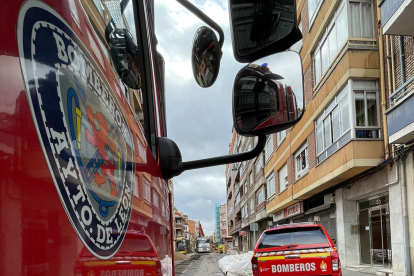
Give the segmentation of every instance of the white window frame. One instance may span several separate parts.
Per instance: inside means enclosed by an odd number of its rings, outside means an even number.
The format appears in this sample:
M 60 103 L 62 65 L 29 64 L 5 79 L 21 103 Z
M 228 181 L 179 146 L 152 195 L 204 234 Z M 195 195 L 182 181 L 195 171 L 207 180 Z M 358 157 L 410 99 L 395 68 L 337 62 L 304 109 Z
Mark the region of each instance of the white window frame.
M 155 192 L 151 195 L 153 195 L 153 205 L 158 209 L 160 208 L 159 203 L 160 203 L 160 199 L 158 194 Z
M 352 91 L 351 96 L 352 94 L 351 101 L 353 110 L 352 114 L 353 114 L 351 121 L 354 126 L 355 131 L 352 131 L 352 138 L 359 139 L 381 139 L 380 123 L 379 102 L 378 81 L 366 80 L 351 80 L 351 85 Z M 375 93 L 376 97 L 376 105 L 377 119 L 376 126 L 367 126 L 368 121 L 367 98 L 366 93 Z M 365 121 L 365 126 L 357 126 L 355 95 L 356 92 L 363 92 L 364 94 Z M 356 132 L 359 130 L 367 130 L 378 131 L 378 137 L 372 138 L 365 138 L 361 137 L 361 138 L 357 137 Z M 367 83 L 375 84 L 375 88 L 358 86 L 357 87 L 357 83 L 362 84 Z
M 304 176 L 308 171 L 309 169 L 308 150 L 307 143 L 303 144 L 300 149 L 296 152 L 295 157 L 295 166 L 296 178 L 297 180 Z M 302 169 L 302 165 L 300 161 L 300 155 L 304 152 L 306 167 Z M 299 168 L 300 170 L 297 169 Z
M 151 202 L 150 184 L 150 183 L 144 176 L 143 178 L 143 185 L 144 183 L 143 188 L 144 188 L 143 191 L 143 195 L 144 199 L 148 201 L 149 202 Z
M 270 159 L 273 153 L 273 134 L 270 134 L 266 142 L 265 149 L 265 164 Z
M 267 199 L 274 195 L 276 187 L 275 186 L 275 182 L 274 173 L 271 174 L 271 175 L 267 177 L 266 181 L 267 189 Z
M 347 14 L 347 7 L 348 0 L 342 0 L 336 9 L 334 14 L 326 28 L 323 33 L 319 42 L 312 55 L 312 59 L 314 71 L 313 75 L 314 83 L 317 84 L 322 80 L 324 75 L 328 72 L 331 65 L 336 59 L 337 55 L 341 50 L 343 46 L 338 44 L 337 37 L 335 40 L 337 49 L 335 57 L 330 57 L 330 51 L 328 37 L 332 36 L 337 34 L 336 22 L 342 12 L 344 11 L 345 15 L 346 25 L 345 23 L 346 30 L 339 30 L 346 32 L 347 36 L 345 40 L 345 44 L 349 36 L 348 32 L 349 26 L 349 22 Z M 327 47 L 328 59 L 326 68 L 323 68 L 324 60 L 326 60 L 322 58 L 322 50 L 324 46 Z M 335 27 L 335 33 L 332 33 L 332 31 Z M 315 57 L 319 55 L 319 60 Z
M 324 0 L 315 0 L 316 4 L 315 9 L 312 15 L 310 14 L 309 7 L 309 0 L 308 3 L 308 9 L 309 25 L 309 30 L 310 30 L 317 16 L 321 6 L 323 4 Z
M 283 165 L 285 166 L 282 166 L 278 173 L 279 177 L 279 194 L 283 192 L 287 189 L 288 185 L 289 185 L 288 180 L 287 164 Z
M 330 156 L 335 151 L 340 148 L 346 143 L 340 142 L 345 135 L 349 136 L 349 141 L 352 137 L 352 132 L 353 126 L 351 114 L 355 113 L 351 107 L 352 103 L 350 95 L 350 88 L 351 86 L 349 81 L 345 86 L 340 89 L 337 94 L 316 119 L 315 124 L 316 150 L 317 162 L 318 164 L 322 162 Z M 334 141 L 332 126 L 332 113 L 336 108 L 340 108 L 340 128 L 341 134 Z M 344 116 L 342 112 L 342 104 L 344 101 L 348 101 L 348 113 L 344 115 L 348 117 L 349 128 L 345 130 L 341 129 L 344 121 Z M 326 145 L 324 137 L 326 130 L 324 124 L 324 122 L 329 119 L 330 121 L 330 144 Z M 322 136 L 319 138 L 317 130 L 322 126 Z M 319 148 L 318 142 L 322 138 L 322 149 Z M 328 155 L 328 150 L 332 152 Z M 351 132 L 351 135 L 348 133 Z M 336 149 L 330 148 L 332 147 Z
M 249 174 L 249 178 L 250 184 L 249 182 L 250 187 L 252 187 L 254 183 L 254 174 L 252 170 Z
M 285 139 L 286 137 L 286 130 L 282 130 L 284 131 L 277 132 L 277 146 L 278 148 Z
M 265 201 L 264 189 L 260 189 L 256 194 L 256 207 L 260 204 Z
M 138 198 L 139 198 L 139 178 L 136 174 L 135 176 L 135 180 L 134 191 L 134 196 Z
M 347 17 L 348 21 L 348 37 L 352 39 L 353 38 L 375 38 L 375 32 L 374 13 L 374 4 L 372 0 L 349 0 L 348 2 L 347 0 L 347 5 L 349 17 L 351 16 L 350 9 L 351 2 L 354 3 L 359 3 L 359 19 L 361 23 L 361 27 L 363 25 L 363 21 L 362 8 L 361 8 L 363 4 L 369 4 L 371 5 L 372 17 L 371 25 L 372 35 L 371 37 L 367 36 L 364 36 L 362 28 L 360 31 L 361 36 L 351 36 L 350 31 L 351 33 L 351 25 L 355 21 L 350 18 Z
M 260 153 L 256 160 L 255 165 L 255 175 L 257 176 L 260 172 L 260 171 L 263 167 L 263 158 L 262 153 Z

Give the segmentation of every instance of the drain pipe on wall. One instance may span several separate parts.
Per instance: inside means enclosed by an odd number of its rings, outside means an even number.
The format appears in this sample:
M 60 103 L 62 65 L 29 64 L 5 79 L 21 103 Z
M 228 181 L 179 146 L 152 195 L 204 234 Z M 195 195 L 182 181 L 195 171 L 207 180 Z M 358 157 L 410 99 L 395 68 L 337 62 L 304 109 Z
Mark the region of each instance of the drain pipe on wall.
M 403 36 L 399 36 L 399 45 L 400 59 L 401 77 L 401 84 L 402 86 L 405 82 L 405 74 L 404 57 L 404 50 L 403 48 L 404 38 Z M 403 88 L 402 90 L 403 94 L 405 92 L 405 88 Z
M 403 207 L 404 231 L 405 257 L 406 271 L 406 275 L 411 276 L 411 264 L 410 243 L 409 227 L 408 218 L 408 213 L 407 192 L 406 180 L 405 163 L 406 156 L 404 154 L 399 161 L 400 166 L 401 178 L 400 176 L 401 181 L 401 185 L 403 198 Z

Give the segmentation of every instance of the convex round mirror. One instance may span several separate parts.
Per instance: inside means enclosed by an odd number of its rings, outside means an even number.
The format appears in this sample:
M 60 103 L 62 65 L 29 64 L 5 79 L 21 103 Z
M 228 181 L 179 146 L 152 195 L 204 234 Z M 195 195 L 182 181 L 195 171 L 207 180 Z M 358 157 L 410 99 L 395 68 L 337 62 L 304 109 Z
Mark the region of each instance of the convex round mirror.
M 115 29 L 110 34 L 107 41 L 110 46 L 110 51 L 114 66 L 123 83 L 129 87 L 133 89 L 139 89 L 141 86 L 141 80 L 139 63 L 138 58 L 138 51 L 137 44 L 134 39 L 130 32 L 125 29 Z
M 209 87 L 213 85 L 218 75 L 220 66 L 221 52 L 217 37 L 212 29 L 208 27 L 204 26 L 198 29 L 194 37 L 193 41 L 193 45 L 191 58 L 193 74 L 196 81 L 199 86 L 204 88 Z
M 285 129 L 297 123 L 303 115 L 304 107 L 304 97 L 302 65 L 300 56 L 295 52 L 288 51 L 269 56 L 247 65 L 242 68 L 236 76 L 233 88 L 233 121 L 237 132 L 242 135 L 249 136 L 274 133 Z

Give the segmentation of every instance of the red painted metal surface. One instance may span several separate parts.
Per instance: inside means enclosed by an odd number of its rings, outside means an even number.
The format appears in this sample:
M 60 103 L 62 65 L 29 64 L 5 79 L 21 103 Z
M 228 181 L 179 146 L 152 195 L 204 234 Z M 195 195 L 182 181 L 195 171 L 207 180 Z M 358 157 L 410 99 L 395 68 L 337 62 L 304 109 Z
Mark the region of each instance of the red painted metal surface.
M 126 262 L 112 263 L 111 259 L 120 260 L 144 256 L 154 258 L 156 266 L 145 262 L 139 264 L 138 275 L 172 275 L 172 253 L 171 210 L 168 186 L 161 176 L 160 169 L 145 140 L 142 130 L 138 125 L 125 97 L 120 92 L 119 84 L 115 79 L 116 74 L 102 52 L 99 43 L 80 3 L 76 1 L 50 0 L 43 2 L 62 17 L 84 45 L 104 75 L 106 80 L 113 91 L 131 131 L 134 148 L 134 159 L 138 164 L 134 176 L 134 194 L 131 206 L 132 212 L 129 220 L 128 231 L 135 234 L 127 234 L 125 240 L 134 235 L 148 238 L 154 249 L 151 253 L 121 253 L 107 260 L 104 271 L 98 257 L 89 254 L 69 218 L 60 198 L 45 157 L 30 109 L 19 56 L 17 30 L 19 13 L 24 1 L 12 1 L 5 4 L 0 12 L 0 33 L 2 37 L 0 47 L 0 164 L 1 171 L 0 184 L 0 226 L 1 230 L 0 247 L 0 275 L 76 275 L 103 275 L 98 273 L 120 270 L 129 273 L 136 273 L 135 268 Z M 140 240 L 136 239 L 136 251 L 140 251 Z M 87 265 L 89 269 L 76 269 Z M 119 267 L 110 268 L 108 264 Z

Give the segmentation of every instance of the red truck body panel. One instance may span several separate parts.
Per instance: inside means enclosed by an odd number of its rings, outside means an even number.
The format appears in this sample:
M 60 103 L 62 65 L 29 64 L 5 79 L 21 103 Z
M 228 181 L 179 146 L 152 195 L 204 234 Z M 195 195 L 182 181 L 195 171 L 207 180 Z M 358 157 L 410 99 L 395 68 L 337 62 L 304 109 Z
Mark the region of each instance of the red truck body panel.
M 172 226 L 172 210 L 169 187 L 162 177 L 159 165 L 146 141 L 143 130 L 136 118 L 120 86 L 117 75 L 104 53 L 94 30 L 80 1 L 47 0 L 43 1 L 9 1 L 0 12 L 0 32 L 2 39 L 0 46 L 0 151 L 1 183 L 0 224 L 2 236 L 0 240 L 0 275 L 74 275 L 85 250 L 91 253 L 90 261 L 106 262 L 104 272 L 112 270 L 107 266 L 119 257 L 117 253 L 128 231 L 139 231 L 150 239 L 156 253 L 145 256 L 160 264 L 163 275 L 173 275 Z M 149 269 L 147 264 L 137 264 L 139 275 L 158 275 L 155 269 Z M 86 78 L 76 71 L 76 54 L 88 69 Z M 116 264 L 116 270 L 136 269 L 125 262 Z M 67 63 L 53 66 L 52 60 L 65 60 L 65 50 Z M 158 135 L 162 136 L 161 119 L 156 120 Z M 160 96 L 154 83 L 151 87 L 155 99 Z M 80 275 L 92 275 L 89 270 L 81 270 Z M 155 79 L 154 72 L 141 71 L 143 75 L 148 74 Z M 105 99 L 97 97 L 98 93 L 105 94 Z M 66 122 L 66 128 L 56 128 Z M 158 106 L 153 108 L 154 112 L 160 112 Z M 149 45 L 152 55 L 157 55 Z M 129 258 L 140 257 L 134 253 Z

